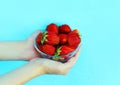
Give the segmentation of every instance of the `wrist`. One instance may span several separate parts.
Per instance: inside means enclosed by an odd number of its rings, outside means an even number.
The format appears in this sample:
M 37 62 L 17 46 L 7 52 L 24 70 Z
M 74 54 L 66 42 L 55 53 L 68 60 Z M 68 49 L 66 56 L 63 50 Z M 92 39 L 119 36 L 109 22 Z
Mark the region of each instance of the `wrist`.
M 36 76 L 42 75 L 45 74 L 45 70 L 42 62 L 39 61 L 37 57 L 36 59 L 33 60 L 28 63 L 30 66 L 35 68 L 36 69 L 32 69 L 36 71 L 35 74 L 36 72 Z
M 32 79 L 37 76 L 39 76 L 44 74 L 44 70 L 41 64 L 40 64 L 36 62 L 30 62 L 21 67 L 13 71 L 6 74 L 0 78 L 0 83 L 1 81 L 2 85 L 8 85 L 5 83 L 11 83 L 11 85 L 16 85 L 23 84 L 28 81 Z
M 21 59 L 22 54 L 21 56 L 21 54 L 25 51 L 26 47 L 26 41 L 20 41 L 16 42 L 0 42 L 0 59 L 3 60 L 17 60 Z
M 39 55 L 35 49 L 34 50 L 34 45 L 33 41 L 27 40 L 26 40 L 22 42 L 23 46 L 23 48 L 19 55 L 20 60 L 30 60 L 39 56 Z
M 28 54 L 28 50 L 27 52 L 28 46 L 27 41 L 25 40 L 18 43 L 22 44 L 21 45 L 21 50 L 20 50 L 18 55 L 15 57 L 18 57 L 18 60 L 28 60 L 28 56 L 27 58 Z

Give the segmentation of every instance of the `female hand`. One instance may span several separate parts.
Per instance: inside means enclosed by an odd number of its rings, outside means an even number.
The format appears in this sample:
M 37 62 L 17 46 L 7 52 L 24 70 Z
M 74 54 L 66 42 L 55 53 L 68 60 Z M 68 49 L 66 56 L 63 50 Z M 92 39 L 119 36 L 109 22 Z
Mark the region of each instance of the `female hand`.
M 42 66 L 45 74 L 67 74 L 72 67 L 73 67 L 77 60 L 79 56 L 81 47 L 80 45 L 80 48 L 76 55 L 69 60 L 65 63 L 57 62 L 49 59 L 39 58 L 34 59 L 29 62 L 34 62 Z
M 0 77 L 0 85 L 21 85 L 25 83 L 35 77 L 38 76 L 45 74 L 63 74 L 63 75 L 67 74 L 72 67 L 73 67 L 77 60 L 80 52 L 80 49 L 79 52 L 73 57 L 68 61 L 65 63 L 63 63 L 47 59 L 41 58 L 37 58 L 33 59 L 28 63 L 15 70 L 4 75 Z
M 34 48 L 34 40 L 36 36 L 41 32 L 39 31 L 37 31 L 31 35 L 28 39 L 21 41 L 3 42 L 4 41 L 0 42 L 0 60 L 30 60 L 39 56 L 41 55 L 38 55 L 38 54 Z
M 26 44 L 26 48 L 22 54 L 23 59 L 27 60 L 31 60 L 31 59 L 40 57 L 40 54 L 35 50 L 34 45 L 34 41 L 37 36 L 37 35 L 42 31 L 38 30 L 32 34 L 29 38 L 25 40 Z

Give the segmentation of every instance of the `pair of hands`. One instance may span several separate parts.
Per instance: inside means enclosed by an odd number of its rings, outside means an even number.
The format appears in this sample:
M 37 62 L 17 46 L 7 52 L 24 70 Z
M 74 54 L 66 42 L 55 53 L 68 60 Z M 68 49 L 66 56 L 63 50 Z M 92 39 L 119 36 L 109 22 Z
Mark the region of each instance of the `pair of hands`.
M 80 53 L 81 45 L 80 48 L 76 55 L 69 60 L 68 62 L 64 63 L 58 62 L 51 60 L 47 59 L 39 58 L 40 54 L 35 50 L 34 45 L 34 40 L 36 36 L 40 33 L 40 31 L 36 31 L 36 32 L 32 34 L 33 35 L 26 40 L 27 45 L 26 50 L 23 54 L 24 57 L 25 55 L 25 60 L 30 60 L 30 62 L 34 62 L 38 63 L 43 66 L 44 70 L 45 73 L 48 74 L 67 74 L 69 71 L 73 66 L 76 62 Z
M 40 58 L 40 54 L 35 50 L 34 45 L 34 41 L 36 37 L 40 32 L 41 31 L 36 31 L 36 32 L 32 34 L 32 36 L 27 39 L 27 40 L 19 42 L 0 42 L 0 60 L 26 60 L 30 61 L 26 64 L 17 69 L 6 74 L 0 77 L 0 85 L 18 85 L 23 84 L 28 81 L 37 76 L 39 76 L 45 74 L 63 74 L 63 75 L 67 74 L 72 67 L 73 67 L 77 60 L 80 53 L 81 45 L 79 51 L 77 52 L 75 56 L 70 59 L 65 63 L 63 63 L 51 60 L 50 59 Z

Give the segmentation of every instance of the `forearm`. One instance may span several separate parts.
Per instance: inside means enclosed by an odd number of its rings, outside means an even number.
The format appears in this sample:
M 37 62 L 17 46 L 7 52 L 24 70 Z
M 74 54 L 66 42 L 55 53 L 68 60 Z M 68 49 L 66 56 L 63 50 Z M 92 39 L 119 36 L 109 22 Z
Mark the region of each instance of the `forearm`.
M 17 42 L 0 42 L 0 60 L 8 60 L 6 59 L 11 60 L 17 60 L 18 58 L 18 60 L 22 57 L 18 56 L 23 53 L 24 50 L 25 52 L 26 45 L 26 41 L 21 41 Z
M 44 71 L 42 65 L 39 64 L 34 62 L 29 62 L 29 63 L 19 68 L 18 69 L 6 74 L 1 77 L 0 78 L 0 85 L 19 85 L 24 83 L 39 75 L 45 74 L 44 73 Z

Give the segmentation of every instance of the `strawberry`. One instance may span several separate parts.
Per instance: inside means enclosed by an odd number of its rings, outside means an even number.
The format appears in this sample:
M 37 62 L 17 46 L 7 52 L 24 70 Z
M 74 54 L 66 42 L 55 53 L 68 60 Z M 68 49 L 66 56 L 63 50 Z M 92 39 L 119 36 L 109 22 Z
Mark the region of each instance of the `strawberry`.
M 71 48 L 75 50 L 76 49 L 78 45 L 73 45 L 75 46 L 68 46 Z
M 65 44 L 67 41 L 67 35 L 65 34 L 59 34 L 60 44 Z
M 78 47 L 74 45 L 72 46 L 70 46 L 68 42 L 67 44 L 64 44 L 74 50 Z
M 51 45 L 45 44 L 46 45 L 42 45 L 42 47 L 41 51 L 47 54 L 52 55 L 55 53 L 55 47 Z
M 79 31 L 76 29 L 71 32 L 73 32 L 79 34 Z
M 56 56 L 69 54 L 71 52 L 75 50 L 71 48 L 68 46 L 64 45 L 60 47 L 59 47 L 56 52 L 55 55 Z
M 52 23 L 48 25 L 46 29 L 48 32 L 52 32 L 58 34 L 58 26 L 56 24 Z
M 37 44 L 41 44 L 41 42 L 43 34 L 41 33 L 37 36 L 36 40 Z
M 60 34 L 61 33 L 67 33 L 71 32 L 71 27 L 70 29 L 69 25 L 65 24 L 59 27 Z
M 62 46 L 61 45 L 61 50 L 60 55 L 63 55 L 68 54 L 74 50 L 75 49 L 73 49 L 68 46 L 64 46 L 66 45 Z
M 47 32 L 49 33 L 44 33 L 43 39 L 42 40 L 42 44 L 43 44 L 46 43 L 44 44 L 54 45 L 58 45 L 59 43 L 59 39 L 58 35 L 52 32 Z
M 72 33 L 71 31 L 68 35 L 68 44 L 71 46 L 78 46 L 81 41 L 81 39 L 78 34 L 72 31 Z

